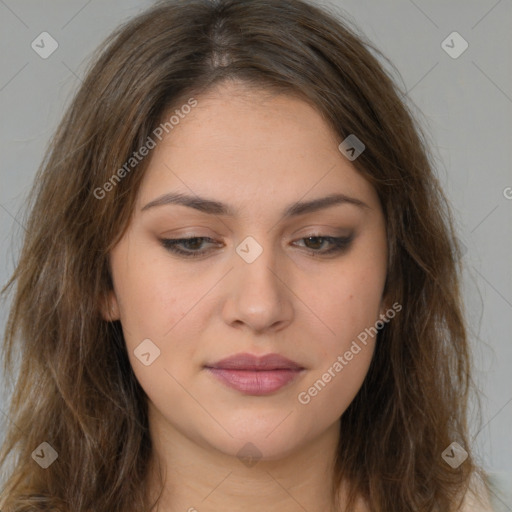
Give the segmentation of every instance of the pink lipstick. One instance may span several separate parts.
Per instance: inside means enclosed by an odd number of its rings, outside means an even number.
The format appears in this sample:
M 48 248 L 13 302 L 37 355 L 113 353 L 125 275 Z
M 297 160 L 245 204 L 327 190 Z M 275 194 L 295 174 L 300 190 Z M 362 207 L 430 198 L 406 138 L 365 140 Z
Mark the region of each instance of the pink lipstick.
M 293 380 L 297 378 L 305 369 L 297 363 L 289 359 L 274 353 L 259 357 L 246 353 L 239 353 L 211 364 L 205 365 L 206 369 L 223 383 L 229 387 L 250 395 L 264 395 L 277 391 Z

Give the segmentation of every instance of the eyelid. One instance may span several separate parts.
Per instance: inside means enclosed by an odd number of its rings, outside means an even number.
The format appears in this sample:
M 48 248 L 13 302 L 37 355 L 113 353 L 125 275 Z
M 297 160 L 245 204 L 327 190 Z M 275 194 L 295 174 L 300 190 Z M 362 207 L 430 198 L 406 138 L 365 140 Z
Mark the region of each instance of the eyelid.
M 335 227 L 327 225 L 317 224 L 310 224 L 312 225 L 302 227 L 294 231 L 290 236 L 294 239 L 313 236 L 334 237 L 346 237 L 351 236 L 354 232 L 354 227 Z M 183 232 L 179 229 L 165 231 L 161 234 L 161 238 L 185 239 L 188 238 L 225 238 L 221 235 L 220 235 L 210 228 L 198 225 L 198 226 L 189 227 Z M 241 240 L 245 239 L 244 235 Z
M 303 236 L 294 237 L 294 241 L 301 241 L 313 238 L 317 238 L 322 240 L 321 246 L 326 242 L 331 244 L 331 248 L 323 251 L 305 248 L 304 252 L 316 258 L 324 258 L 335 257 L 344 253 L 349 250 L 356 235 L 355 231 L 350 232 L 350 234 L 345 236 L 333 236 L 314 231 L 316 232 L 310 232 Z M 202 246 L 205 242 L 214 245 L 219 245 L 216 240 L 206 236 L 199 236 L 195 234 L 190 236 L 189 235 L 172 238 L 161 238 L 160 241 L 164 248 L 175 255 L 187 259 L 198 259 L 205 258 L 210 254 L 215 251 L 215 247 L 204 250 L 188 250 L 179 248 L 179 245 L 195 240 L 199 240 Z

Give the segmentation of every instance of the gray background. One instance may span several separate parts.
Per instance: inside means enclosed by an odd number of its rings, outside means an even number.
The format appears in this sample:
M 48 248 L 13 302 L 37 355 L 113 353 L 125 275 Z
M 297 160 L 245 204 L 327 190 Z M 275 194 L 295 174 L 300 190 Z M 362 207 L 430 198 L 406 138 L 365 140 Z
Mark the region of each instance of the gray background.
M 512 137 L 512 2 L 489 0 L 422 1 L 334 0 L 329 4 L 341 9 L 398 68 L 409 98 L 416 106 L 417 115 L 430 136 L 440 178 L 454 210 L 460 239 L 466 247 L 464 293 L 476 366 L 476 379 L 482 390 L 483 416 L 481 424 L 473 423 L 473 439 L 482 463 L 489 471 L 512 473 L 512 444 L 510 430 L 512 423 L 512 238 L 512 187 L 511 157 Z M 20 246 L 25 199 L 49 139 L 78 86 L 91 53 L 114 28 L 151 4 L 149 0 L 50 0 L 0 0 L 0 35 L 2 52 L 0 66 L 0 286 L 4 284 L 13 269 Z M 58 48 L 48 59 L 42 59 L 31 47 L 31 42 L 43 31 L 49 32 L 58 42 Z M 440 45 L 453 31 L 458 31 L 470 46 L 455 60 Z M 6 390 L 0 404 L 0 426 L 8 422 Z M 3 331 L 8 304 L 2 304 L 0 327 Z

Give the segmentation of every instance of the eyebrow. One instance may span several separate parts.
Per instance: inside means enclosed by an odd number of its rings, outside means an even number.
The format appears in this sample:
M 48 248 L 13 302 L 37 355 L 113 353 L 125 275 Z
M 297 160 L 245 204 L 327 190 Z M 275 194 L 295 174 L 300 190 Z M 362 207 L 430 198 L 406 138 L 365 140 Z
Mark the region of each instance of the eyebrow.
M 235 217 L 237 212 L 233 207 L 221 202 L 197 196 L 192 196 L 180 193 L 167 193 L 147 203 L 140 211 L 145 211 L 151 208 L 164 205 L 180 205 L 192 208 L 207 214 Z M 321 210 L 335 205 L 348 204 L 354 205 L 358 207 L 371 209 L 368 205 L 359 199 L 338 193 L 304 202 L 297 202 L 290 205 L 282 211 L 282 218 L 289 218 Z

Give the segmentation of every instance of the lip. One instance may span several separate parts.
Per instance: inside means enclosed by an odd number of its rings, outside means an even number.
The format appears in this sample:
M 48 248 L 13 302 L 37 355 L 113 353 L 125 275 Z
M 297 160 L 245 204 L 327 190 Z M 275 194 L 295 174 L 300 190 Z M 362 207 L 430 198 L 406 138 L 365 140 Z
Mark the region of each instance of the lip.
M 205 366 L 207 370 L 224 384 L 245 394 L 256 395 L 264 395 L 277 391 L 298 377 L 306 370 L 297 363 L 278 354 L 268 354 L 261 357 L 246 353 L 240 353 Z
M 206 367 L 219 369 L 236 370 L 297 370 L 304 369 L 298 363 L 276 353 L 272 353 L 261 356 L 257 356 L 249 353 L 238 353 L 211 364 L 206 365 Z

